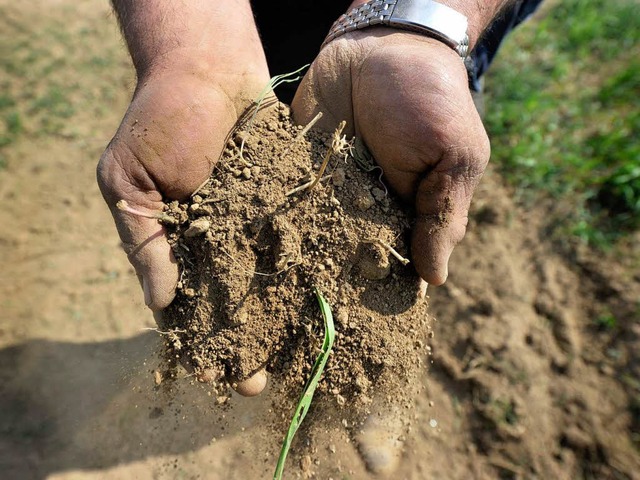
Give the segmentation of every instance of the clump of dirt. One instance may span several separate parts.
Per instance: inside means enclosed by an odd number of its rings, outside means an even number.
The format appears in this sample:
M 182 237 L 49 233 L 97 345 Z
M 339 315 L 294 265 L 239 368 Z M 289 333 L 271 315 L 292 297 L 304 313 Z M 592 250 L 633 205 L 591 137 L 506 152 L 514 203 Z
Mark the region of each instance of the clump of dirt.
M 175 218 L 177 225 L 169 226 L 169 239 L 183 271 L 174 303 L 166 310 L 163 328 L 172 331 L 172 340 L 167 342 L 173 357 L 192 365 L 196 374 L 210 371 L 223 373 L 231 382 L 244 380 L 264 367 L 286 388 L 298 389 L 306 383 L 323 339 L 323 321 L 313 288 L 319 289 L 333 310 L 337 338 L 319 390 L 335 396 L 339 404 L 368 405 L 372 389 L 384 395 L 403 390 L 398 387 L 414 379 L 424 358 L 424 344 L 430 330 L 426 300 L 420 299 L 418 278 L 410 264 L 400 261 L 408 256 L 406 237 L 411 223 L 406 211 L 389 193 L 379 177 L 381 172 L 359 164 L 351 155 L 333 155 L 321 181 L 314 188 L 286 194 L 314 178 L 332 142 L 332 134 L 312 130 L 302 136 L 302 127 L 292 124 L 288 107 L 279 103 L 250 128 L 241 128 L 232 136 L 210 179 L 186 203 L 171 202 L 167 213 Z M 242 158 L 239 149 L 244 140 Z

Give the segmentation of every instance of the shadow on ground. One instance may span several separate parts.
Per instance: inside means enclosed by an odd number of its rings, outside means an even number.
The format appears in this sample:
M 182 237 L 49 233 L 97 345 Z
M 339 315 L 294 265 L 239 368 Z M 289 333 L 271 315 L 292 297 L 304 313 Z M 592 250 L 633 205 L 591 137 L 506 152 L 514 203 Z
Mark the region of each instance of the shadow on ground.
M 224 409 L 215 406 L 214 398 L 203 388 L 194 387 L 185 379 L 156 387 L 152 373 L 158 357 L 153 352 L 158 346 L 157 334 L 150 332 L 128 339 L 84 344 L 35 340 L 0 350 L 0 469 L 3 478 L 43 479 L 56 472 L 85 469 L 103 469 L 153 456 L 180 454 L 196 450 L 222 437 L 228 438 L 253 425 L 256 419 L 265 415 L 268 400 L 234 398 L 232 404 Z

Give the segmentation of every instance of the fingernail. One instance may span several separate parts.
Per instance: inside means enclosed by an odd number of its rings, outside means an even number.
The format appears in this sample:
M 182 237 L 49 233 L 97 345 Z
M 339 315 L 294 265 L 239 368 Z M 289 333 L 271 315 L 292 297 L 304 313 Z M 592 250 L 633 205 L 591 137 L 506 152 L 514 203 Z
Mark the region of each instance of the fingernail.
M 449 264 L 450 259 L 453 252 L 453 247 L 448 253 L 445 260 L 443 268 L 442 280 L 442 284 L 444 284 L 448 278 L 449 272 L 448 266 Z
M 144 297 L 145 304 L 146 306 L 150 306 L 152 302 L 152 296 L 151 298 L 150 288 L 147 280 L 143 276 L 142 282 Z
M 264 370 L 260 370 L 250 378 L 245 380 L 242 382 L 235 384 L 232 381 L 232 387 L 241 395 L 247 397 L 252 397 L 257 395 L 261 393 L 264 389 L 266 385 L 267 381 L 267 375 Z

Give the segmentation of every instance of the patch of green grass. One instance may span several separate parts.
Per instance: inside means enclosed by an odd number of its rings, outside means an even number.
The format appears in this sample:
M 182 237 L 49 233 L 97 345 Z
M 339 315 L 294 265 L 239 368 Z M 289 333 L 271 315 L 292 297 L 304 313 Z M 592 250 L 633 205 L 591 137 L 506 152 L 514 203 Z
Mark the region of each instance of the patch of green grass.
M 89 66 L 95 68 L 102 69 L 110 67 L 115 63 L 115 59 L 113 57 L 105 56 L 92 56 L 87 63 Z
M 11 144 L 23 130 L 23 126 L 22 119 L 19 112 L 15 111 L 10 111 L 3 116 L 4 128 L 0 133 L 0 148 Z
M 0 111 L 4 110 L 11 107 L 15 106 L 15 100 L 9 95 L 5 93 L 0 93 Z
M 617 54 L 621 49 L 630 48 L 640 40 L 640 31 L 638 27 L 638 3 L 634 0 L 621 1 L 597 0 L 572 0 L 560 2 L 548 18 L 549 27 L 559 28 L 557 38 L 557 45 L 563 50 L 572 52 L 581 58 L 586 59 L 595 58 L 606 61 Z
M 614 107 L 626 103 L 637 104 L 640 93 L 640 59 L 634 57 L 630 63 L 622 68 L 612 77 L 606 81 L 599 93 L 599 99 L 605 107 Z
M 59 57 L 55 58 L 47 59 L 48 60 L 42 67 L 40 71 L 40 75 L 47 77 L 54 73 L 62 70 L 68 67 L 68 60 L 64 57 Z
M 73 140 L 75 133 L 87 136 L 90 122 L 112 114 L 113 102 L 120 101 L 125 77 L 131 71 L 119 35 L 115 37 L 113 24 L 90 16 L 86 18 L 73 15 L 74 21 L 70 24 L 63 5 L 57 5 L 44 15 L 36 18 L 14 14 L 12 7 L 6 12 L 0 6 L 0 29 L 4 34 L 4 44 L 0 45 L 0 130 L 0 144 L 12 148 L 18 139 L 53 136 Z M 22 125 L 19 135 L 10 134 L 7 130 L 7 123 L 15 126 L 18 119 Z M 20 117 L 6 119 L 6 115 L 17 111 Z
M 22 131 L 23 127 L 21 117 L 18 112 L 14 111 L 6 115 L 4 119 L 5 120 L 6 128 L 7 132 L 11 135 L 17 135 Z
M 31 107 L 31 112 L 36 113 L 42 111 L 48 115 L 64 118 L 70 118 L 75 112 L 67 93 L 61 86 L 55 85 L 50 85 L 44 94 L 36 98 Z
M 617 327 L 618 323 L 617 319 L 611 312 L 607 310 L 602 313 L 596 317 L 594 321 L 595 325 L 599 330 L 604 331 L 612 331 Z
M 526 200 L 536 199 L 540 192 L 576 206 L 563 229 L 588 243 L 605 248 L 629 232 L 640 227 L 640 64 L 640 17 L 637 13 L 637 2 L 630 0 L 565 0 L 554 5 L 544 18 L 530 23 L 515 32 L 502 50 L 487 83 L 489 103 L 486 125 L 492 139 L 493 155 L 506 179 L 514 185 L 520 198 Z
M 62 87 L 56 84 L 52 84 L 47 87 L 44 93 L 37 96 L 32 100 L 29 108 L 28 113 L 36 118 L 38 126 L 37 134 L 58 134 L 65 130 L 70 118 L 74 116 L 76 112 L 75 107 L 71 99 L 71 93 L 75 86 L 68 86 Z

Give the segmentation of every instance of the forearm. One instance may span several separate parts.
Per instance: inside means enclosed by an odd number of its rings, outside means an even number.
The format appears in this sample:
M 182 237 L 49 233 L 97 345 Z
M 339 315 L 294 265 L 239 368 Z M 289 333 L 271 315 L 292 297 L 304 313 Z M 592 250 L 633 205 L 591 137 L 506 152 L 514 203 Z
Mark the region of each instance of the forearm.
M 514 0 L 435 0 L 440 3 L 452 8 L 465 15 L 468 20 L 468 31 L 470 42 L 470 47 L 473 48 L 484 31 L 501 11 L 506 6 Z M 350 9 L 361 5 L 370 0 L 354 0 L 351 5 Z
M 251 68 L 264 68 L 264 56 L 248 0 L 112 0 L 135 67 L 139 78 L 144 78 L 152 72 L 165 69 L 190 69 L 197 73 L 215 72 L 223 75 L 227 73 L 238 74 L 239 67 L 247 74 L 252 74 Z

